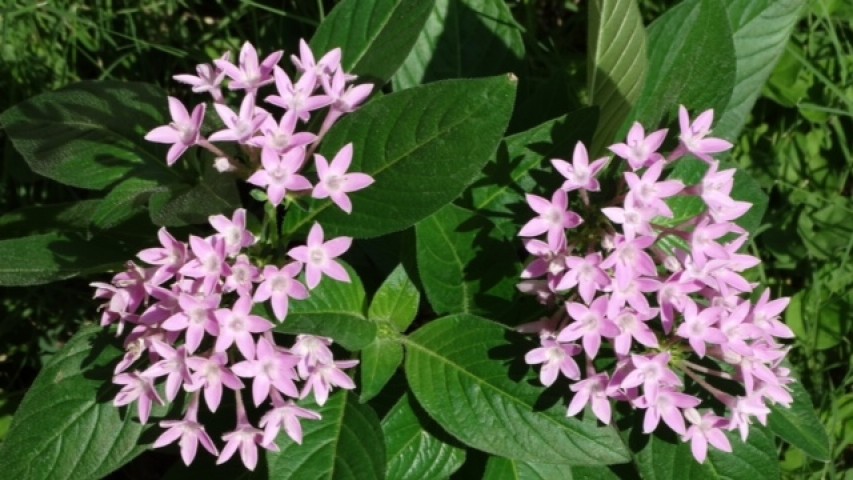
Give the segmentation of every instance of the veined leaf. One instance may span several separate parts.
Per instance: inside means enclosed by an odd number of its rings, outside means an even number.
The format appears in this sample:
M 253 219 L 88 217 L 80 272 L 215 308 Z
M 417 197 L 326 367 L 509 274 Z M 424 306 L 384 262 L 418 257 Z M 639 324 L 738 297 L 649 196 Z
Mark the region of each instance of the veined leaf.
M 832 459 L 827 433 L 815 412 L 809 394 L 798 381 L 790 385 L 791 391 L 794 401 L 790 409 L 777 405 L 771 406 L 772 412 L 768 419 L 768 429 L 792 445 L 802 450 L 807 454 L 820 461 L 828 461 Z

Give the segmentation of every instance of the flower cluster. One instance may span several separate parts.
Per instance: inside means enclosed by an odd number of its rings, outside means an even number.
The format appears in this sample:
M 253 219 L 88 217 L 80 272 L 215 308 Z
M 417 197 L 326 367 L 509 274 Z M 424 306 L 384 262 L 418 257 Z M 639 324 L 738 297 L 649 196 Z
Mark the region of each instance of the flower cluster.
M 113 402 L 117 407 L 135 403 L 140 422 L 147 423 L 153 406 L 168 404 L 185 395 L 183 419 L 160 421 L 164 431 L 153 444 L 158 448 L 178 441 L 183 461 L 191 464 L 200 445 L 223 463 L 239 450 L 244 465 L 252 471 L 258 462 L 258 446 L 277 452 L 276 436 L 283 430 L 296 443 L 303 441 L 300 419 L 318 420 L 320 415 L 295 403 L 311 395 L 322 406 L 333 388 L 353 389 L 356 385 L 344 371 L 358 362 L 334 360 L 329 338 L 298 334 L 289 348 L 278 345 L 273 322 L 261 315 L 266 302 L 278 323 L 287 319 L 290 301 L 306 300 L 325 276 L 340 282 L 350 282 L 349 272 L 336 260 L 352 246 L 349 236 L 325 240 L 322 225 L 314 223 L 304 244 L 284 250 L 290 262 L 280 265 L 264 264 L 252 256 L 259 239 L 247 229 L 247 210 L 237 209 L 230 218 L 216 214 L 208 219 L 215 233 L 206 237 L 190 236 L 187 242 L 179 241 L 163 227 L 158 233 L 161 246 L 142 250 L 137 256 L 142 265 L 131 262 L 108 283 L 93 283 L 96 298 L 102 300 L 101 326 L 115 326 L 118 335 L 124 335 L 125 355 L 115 369 L 113 382 L 122 387 Z M 357 78 L 342 71 L 340 49 L 331 50 L 317 62 L 304 40 L 292 61 L 299 75 L 294 82 L 278 64 L 284 52 L 274 52 L 260 62 L 256 49 L 246 42 L 235 65 L 227 54 L 209 65 L 198 65 L 196 75 L 176 75 L 176 80 L 192 85 L 193 91 L 210 93 L 216 112 L 226 127 L 205 137 L 201 134 L 207 105 L 199 103 L 190 113 L 176 97 L 167 99 L 173 122 L 150 131 L 145 139 L 171 145 L 166 160 L 171 166 L 192 146 L 199 146 L 215 154 L 214 166 L 221 172 L 233 172 L 252 185 L 263 188 L 273 213 L 287 196 L 309 195 L 319 199 L 328 198 L 346 213 L 353 211 L 348 193 L 368 187 L 374 180 L 364 173 L 347 173 L 353 156 L 352 143 L 343 147 L 331 161 L 314 152 L 325 134 L 342 115 L 353 111 L 370 95 L 372 85 L 351 85 Z M 225 444 L 220 451 L 198 417 L 202 403 L 213 413 L 233 395 L 236 427 L 221 437 Z M 261 87 L 274 84 L 278 92 L 264 99 L 283 111 L 279 119 L 256 104 Z M 226 105 L 221 85 L 227 76 L 229 89 L 245 93 L 237 113 Z M 300 123 L 307 125 L 316 112 L 326 112 L 318 132 L 296 131 Z M 300 172 L 312 157 L 318 178 L 314 185 Z M 259 416 L 257 426 L 253 424 L 244 402 L 251 400 Z M 230 155 L 212 142 L 237 142 Z M 285 243 L 277 236 L 266 244 Z
M 115 369 L 113 382 L 122 386 L 113 403 L 119 407 L 135 402 L 140 422 L 147 423 L 153 405 L 173 402 L 183 391 L 190 397 L 183 419 L 159 422 L 166 430 L 153 445 L 158 448 L 179 440 L 183 459 L 188 465 L 194 458 L 199 443 L 221 462 L 228 460 L 239 446 L 244 465 L 253 470 L 257 462 L 257 446 L 276 451 L 275 439 L 282 428 L 297 444 L 302 442 L 299 418 L 320 419 L 318 414 L 295 405 L 294 400 L 311 396 L 322 406 L 333 388 L 353 389 L 355 384 L 342 370 L 355 366 L 358 361 L 335 361 L 327 338 L 299 334 L 290 349 L 277 345 L 272 322 L 254 313 L 262 303 L 268 302 L 277 321 L 285 321 L 290 300 L 305 300 L 324 274 L 338 281 L 349 282 L 349 275 L 335 259 L 350 247 L 351 238 L 340 237 L 324 242 L 322 227 L 315 223 L 306 245 L 294 247 L 287 254 L 294 260 L 279 268 L 270 264 L 260 270 L 242 251 L 256 240 L 246 228 L 246 211 L 239 208 L 230 219 L 222 215 L 212 216 L 209 222 L 218 232 L 205 238 L 190 235 L 188 244 L 177 240 L 163 227 L 159 232 L 161 246 L 142 250 L 137 257 L 148 265 L 142 266 L 129 262 L 126 270 L 114 276 L 111 283 L 94 283 L 97 298 L 103 300 L 101 326 L 117 325 L 118 335 L 130 330 L 124 341 L 126 353 Z M 223 436 L 226 446 L 219 452 L 198 418 L 200 396 L 210 412 L 218 411 L 226 390 L 233 390 L 236 403 L 236 428 Z M 270 404 L 257 429 L 248 419 L 241 392 L 250 380 L 254 407 Z M 297 278 L 304 269 L 308 287 Z M 156 385 L 161 381 L 165 387 L 161 394 Z
M 298 75 L 294 80 L 279 64 L 284 52 L 277 51 L 260 60 L 256 49 L 248 42 L 242 47 L 237 64 L 232 63 L 227 53 L 212 64 L 198 65 L 196 75 L 176 75 L 174 79 L 192 86 L 193 91 L 209 93 L 213 100 L 213 107 L 225 128 L 206 137 L 201 134 L 207 108 L 203 102 L 190 111 L 176 98 L 170 96 L 168 100 L 172 123 L 154 129 L 144 137 L 149 141 L 171 145 L 167 155 L 167 163 L 172 166 L 190 147 L 199 146 L 213 153 L 215 157 L 214 166 L 220 171 L 229 171 L 241 176 L 249 183 L 265 189 L 269 201 L 277 207 L 288 194 L 310 193 L 313 198 L 328 198 L 349 214 L 353 208 L 347 194 L 368 187 L 374 180 L 364 173 L 347 173 L 353 154 L 351 143 L 340 150 L 331 161 L 314 152 L 326 133 L 343 115 L 353 112 L 372 92 L 372 84 L 353 85 L 356 77 L 342 71 L 340 49 L 333 49 L 317 61 L 306 42 L 300 41 L 300 56 L 291 56 Z M 221 85 L 227 76 L 229 90 L 244 92 L 237 111 L 228 106 Z M 266 103 L 283 110 L 279 118 L 258 104 L 261 88 L 273 84 L 277 93 L 263 97 Z M 319 132 L 299 131 L 300 123 L 306 126 L 316 113 L 325 113 Z M 313 154 L 318 180 L 313 185 L 301 172 Z M 230 155 L 212 142 L 236 142 L 244 156 Z
M 745 442 L 753 418 L 765 425 L 771 402 L 789 406 L 793 400 L 786 385 L 792 382 L 788 369 L 780 365 L 788 350 L 778 339 L 793 338 L 793 332 L 777 318 L 790 301 L 786 298 L 771 300 L 767 289 L 753 302 L 749 297 L 757 286 L 743 277 L 743 272 L 761 262 L 758 258 L 739 252 L 749 237 L 745 230 L 733 222 L 747 212 L 751 205 L 731 198 L 735 169 L 722 170 L 712 155 L 732 148 L 725 140 L 709 137 L 714 111 L 706 111 L 691 122 L 684 106 L 679 111 L 681 132 L 678 146 L 666 156 L 658 152 L 666 139 L 667 129 L 647 134 L 638 122 L 631 127 L 626 142 L 612 145 L 609 150 L 629 164 L 615 201 L 602 209 L 591 206 L 588 195 L 601 189 L 596 177 L 608 161 L 604 158 L 590 163 L 584 144 L 576 145 L 571 163 L 554 158 L 553 166 L 566 180 L 550 199 L 528 194 L 527 203 L 538 215 L 523 226 L 519 234 L 533 258 L 523 272 L 519 290 L 536 296 L 541 303 L 558 308 L 554 316 L 520 327 L 522 331 L 539 334 L 541 343 L 524 357 L 528 364 L 541 364 L 540 381 L 548 387 L 561 375 L 569 380 L 573 394 L 567 414 L 575 417 L 587 404 L 598 419 L 607 425 L 611 421 L 613 400 L 644 411 L 643 433 L 652 433 L 661 421 L 691 444 L 694 457 L 703 463 L 709 445 L 728 452 L 732 446 L 723 431 L 737 429 Z M 679 180 L 662 180 L 664 170 L 688 153 L 710 164 L 699 185 L 687 186 Z M 677 215 L 673 212 L 698 203 L 704 207 L 698 215 Z M 569 191 L 579 191 L 577 208 L 583 215 L 570 210 Z

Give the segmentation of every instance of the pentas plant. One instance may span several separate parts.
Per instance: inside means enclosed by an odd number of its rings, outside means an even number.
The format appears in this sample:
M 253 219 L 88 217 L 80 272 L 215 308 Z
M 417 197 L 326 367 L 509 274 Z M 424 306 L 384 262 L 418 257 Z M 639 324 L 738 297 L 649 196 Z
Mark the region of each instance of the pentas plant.
M 793 338 L 793 332 L 778 319 L 790 299 L 771 299 L 769 291 L 747 280 L 742 273 L 760 263 L 758 258 L 740 252 L 749 234 L 735 223 L 752 205 L 731 198 L 735 169 L 722 169 L 713 155 L 730 150 L 730 142 L 710 136 L 714 111 L 705 111 L 692 121 L 683 105 L 679 110 L 680 133 L 676 149 L 665 155 L 659 152 L 669 132 L 665 129 L 649 133 L 637 122 L 628 133 L 626 142 L 609 146 L 610 151 L 627 163 L 616 199 L 603 206 L 594 205 L 590 195 L 601 191 L 597 176 L 609 161 L 605 158 L 590 162 L 585 146 L 578 142 L 571 162 L 554 158 L 552 165 L 566 180 L 550 199 L 528 194 L 527 202 L 536 215 L 518 232 L 532 258 L 523 271 L 519 289 L 556 310 L 551 317 L 520 327 L 523 332 L 538 333 L 541 345 L 525 354 L 526 363 L 540 366 L 539 381 L 548 387 L 564 376 L 573 395 L 566 414 L 578 416 L 588 404 L 594 416 L 606 425 L 613 421 L 613 403 L 619 402 L 643 413 L 642 432 L 650 435 L 662 423 L 690 444 L 696 461 L 705 462 L 709 445 L 728 453 L 733 449 L 724 431 L 737 429 L 745 442 L 753 420 L 766 424 L 770 404 L 792 405 L 790 370 L 781 365 L 789 348 L 780 340 Z M 710 165 L 699 184 L 688 187 L 678 179 L 664 179 L 664 172 L 689 154 Z M 686 205 L 686 196 L 700 199 L 703 212 L 689 218 L 676 217 L 673 208 Z
M 183 398 L 181 418 L 159 421 L 162 432 L 152 445 L 161 447 L 178 442 L 184 463 L 191 464 L 200 445 L 223 464 L 239 450 L 242 463 L 252 471 L 258 463 L 258 447 L 278 452 L 276 439 L 282 431 L 296 443 L 302 443 L 301 420 L 320 420 L 320 414 L 297 405 L 296 401 L 311 396 L 322 407 L 334 388 L 351 389 L 356 387 L 345 371 L 357 365 L 357 360 L 335 360 L 329 338 L 300 334 L 287 346 L 274 332 L 275 322 L 286 322 L 291 301 L 305 300 L 324 281 L 350 282 L 350 276 L 337 259 L 351 247 L 351 237 L 326 238 L 322 225 L 314 223 L 304 245 L 285 247 L 281 239 L 260 238 L 247 228 L 247 210 L 238 208 L 231 216 L 215 215 L 209 218 L 212 235 L 178 240 L 165 228 L 159 229 L 160 246 L 144 249 L 136 255 L 142 264 L 131 262 L 108 283 L 93 283 L 96 298 L 102 300 L 101 326 L 114 326 L 127 351 L 115 369 L 113 382 L 121 387 L 113 402 L 117 406 L 134 405 L 141 423 L 148 422 L 153 406 L 170 404 Z M 299 55 L 291 58 L 298 75 L 292 79 L 279 64 L 284 52 L 274 52 L 261 60 L 252 44 L 245 43 L 235 64 L 227 53 L 210 65 L 199 65 L 196 75 L 176 75 L 175 79 L 212 96 L 213 108 L 198 103 L 190 112 L 176 97 L 167 99 L 173 122 L 148 132 L 146 140 L 170 145 L 166 160 L 172 166 L 194 146 L 214 153 L 214 165 L 219 171 L 236 173 L 249 184 L 262 188 L 271 208 L 265 209 L 269 217 L 277 216 L 276 207 L 301 195 L 329 199 L 348 214 L 353 210 L 348 194 L 369 186 L 374 180 L 364 173 L 347 173 L 355 151 L 349 143 L 330 160 L 314 152 L 325 134 L 342 115 L 353 111 L 370 95 L 372 85 L 353 85 L 356 77 L 341 70 L 341 49 L 334 49 L 317 61 L 303 40 Z M 235 428 L 221 437 L 224 444 L 219 448 L 200 419 L 200 408 L 215 412 L 233 399 Z M 212 133 L 203 132 L 204 118 L 212 109 L 225 127 Z M 242 95 L 235 108 L 228 105 L 221 85 L 228 78 L 227 88 Z M 307 130 L 305 126 L 318 114 L 325 115 L 316 134 Z M 261 245 L 273 243 L 275 263 L 261 253 Z M 318 179 L 313 182 L 303 174 L 312 159 Z M 268 302 L 274 321 L 256 313 Z M 270 86 L 275 91 L 265 97 L 260 89 Z M 257 104 L 260 99 L 273 107 L 270 111 Z M 253 404 L 253 419 L 244 402 Z

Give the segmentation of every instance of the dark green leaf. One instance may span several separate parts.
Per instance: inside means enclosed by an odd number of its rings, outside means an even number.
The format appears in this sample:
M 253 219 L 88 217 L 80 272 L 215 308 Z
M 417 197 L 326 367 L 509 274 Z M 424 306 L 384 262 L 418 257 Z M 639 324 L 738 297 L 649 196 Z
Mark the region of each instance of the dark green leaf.
M 432 0 L 345 0 L 338 4 L 320 25 L 311 41 L 312 50 L 317 58 L 336 47 L 341 47 L 343 55 L 342 63 L 345 70 L 380 85 L 385 83 L 404 61 L 412 48 L 432 9 L 433 4 Z
M 175 174 L 168 171 L 165 162 L 165 146 L 144 141 L 144 135 L 155 127 L 166 123 L 166 93 L 156 86 L 138 83 L 107 81 L 90 81 L 75 84 L 60 90 L 39 95 L 7 110 L 0 115 L 0 122 L 14 145 L 35 172 L 62 183 L 76 187 L 100 190 L 125 177 L 133 171 L 144 171 L 152 178 L 176 178 Z
M 386 322 L 394 326 L 398 332 L 402 332 L 406 330 L 414 319 L 418 309 L 420 298 L 420 294 L 417 288 L 407 275 L 403 265 L 399 265 L 391 273 L 377 291 L 371 303 L 368 314 L 371 321 Z
M 103 236 L 90 239 L 81 234 L 56 232 L 16 238 L 0 240 L 0 285 L 12 285 L 21 286 L 41 284 L 69 278 L 83 274 L 108 271 L 134 256 L 139 245 L 112 237 Z
M 494 231 L 494 225 L 485 218 L 477 216 L 469 211 L 451 204 L 445 207 L 416 225 L 418 271 L 428 299 L 436 313 L 471 313 L 490 314 L 494 319 L 508 310 L 516 293 L 515 282 L 522 267 L 516 256 L 516 247 L 512 241 L 502 240 Z
M 780 478 L 780 472 L 774 440 L 759 425 L 753 425 L 750 429 L 748 440 L 745 444 L 734 431 L 727 434 L 733 449 L 731 453 L 723 452 L 709 446 L 708 457 L 703 464 L 698 463 L 692 455 L 690 444 L 671 438 L 664 439 L 657 435 L 649 437 L 642 435 L 647 443 L 636 455 L 635 462 L 642 478 L 658 480 L 724 480 L 771 480 Z
M 383 337 L 383 331 L 391 325 L 383 323 L 378 326 L 377 337 L 368 345 L 362 349 L 360 368 L 361 376 L 359 400 L 363 403 L 375 397 L 384 387 L 396 372 L 403 360 L 403 349 L 399 340 Z
M 581 465 L 597 465 L 629 461 L 628 452 L 612 427 L 597 427 L 595 420 L 582 422 L 565 416 L 565 407 L 558 397 L 551 397 L 540 387 L 532 384 L 533 376 L 529 369 L 524 373 L 523 359 L 525 348 L 512 346 L 525 341 L 521 336 L 491 321 L 463 314 L 432 321 L 413 334 L 406 342 L 406 374 L 411 390 L 424 409 L 448 432 L 466 444 L 489 453 L 534 463 L 551 463 Z
M 235 182 L 231 175 L 218 172 L 212 168 L 207 168 L 194 184 L 178 184 L 170 185 L 168 190 L 155 193 L 150 197 L 149 208 L 151 219 L 156 225 L 172 227 L 207 223 L 209 216 L 217 214 L 226 214 L 230 217 L 231 213 L 241 205 Z
M 534 191 L 549 180 L 556 186 L 560 183 L 549 161 L 553 157 L 570 158 L 577 141 L 589 142 L 595 130 L 597 116 L 595 108 L 584 108 L 537 126 L 529 130 L 505 138 L 501 144 L 494 159 L 487 163 L 480 176 L 469 189 L 471 200 L 463 204 L 485 215 L 497 223 L 508 220 L 515 225 L 523 225 L 523 218 L 529 217 L 530 212 L 523 195 Z
M 646 33 L 636 0 L 593 0 L 589 4 L 588 49 L 588 80 L 587 84 L 590 94 L 590 103 L 600 107 L 599 125 L 590 150 L 590 155 L 597 156 L 603 152 L 604 147 L 613 143 L 615 135 L 629 114 L 643 87 L 647 70 Z
M 33 480 L 88 479 L 101 478 L 123 465 L 145 449 L 138 441 L 144 427 L 137 422 L 135 414 L 120 410 L 111 404 L 114 391 L 101 389 L 110 383 L 113 361 L 122 355 L 122 351 L 116 347 L 103 329 L 90 327 L 75 335 L 66 345 L 42 370 L 20 405 L 6 439 L 0 447 L 0 468 L 3 477 Z
M 484 79 L 450 80 L 407 90 L 376 99 L 354 113 L 342 119 L 330 132 L 323 143 L 322 152 L 329 158 L 350 142 L 354 143 L 354 155 L 351 171 L 364 172 L 374 177 L 376 182 L 368 188 L 352 194 L 353 213 L 348 215 L 328 201 L 314 201 L 308 213 L 293 211 L 287 216 L 285 227 L 288 232 L 306 229 L 316 220 L 332 235 L 344 234 L 359 237 L 372 237 L 404 229 L 429 215 L 454 199 L 471 183 L 496 149 L 510 116 L 515 90 L 515 79 L 504 76 Z
M 714 136 L 735 140 L 746 121 L 748 115 L 768 78 L 786 47 L 790 35 L 806 2 L 805 0 L 723 0 L 733 31 L 733 38 L 736 60 L 736 74 L 733 92 L 726 108 L 722 110 L 714 130 Z
M 103 229 L 111 228 L 124 222 L 146 208 L 150 196 L 156 192 L 166 190 L 166 186 L 161 186 L 155 181 L 134 177 L 130 177 L 117 185 L 105 196 L 98 206 L 91 219 L 92 224 L 96 227 Z
M 483 480 L 545 480 L 558 479 L 569 480 L 573 479 L 584 480 L 619 480 L 618 476 L 606 467 L 594 466 L 573 466 L 554 464 L 543 464 L 529 463 L 502 457 L 491 456 L 487 462 Z
M 86 231 L 90 225 L 93 214 L 99 208 L 100 200 L 84 200 L 77 202 L 25 207 L 0 216 L 0 237 L 7 238 L 21 237 L 30 235 L 55 232 L 59 230 L 73 230 Z
M 716 112 L 722 112 L 730 99 L 735 79 L 735 52 L 732 40 L 732 32 L 721 0 L 691 0 L 679 4 L 657 19 L 648 29 L 648 47 L 649 55 L 648 74 L 643 91 L 637 102 L 633 117 L 649 129 L 655 128 L 666 115 L 675 112 L 679 104 L 684 104 L 694 116 L 705 109 L 714 108 Z
M 309 299 L 290 301 L 288 315 L 283 323 L 277 325 L 276 330 L 281 332 L 298 334 L 304 333 L 331 337 L 350 351 L 358 350 L 371 342 L 376 335 L 376 325 L 372 322 L 368 321 L 364 314 L 366 307 L 366 296 L 361 280 L 351 267 L 345 266 L 351 279 L 350 283 L 340 282 L 325 276 L 316 288 L 310 291 Z M 270 309 L 268 303 L 265 308 Z
M 772 413 L 768 420 L 768 429 L 792 445 L 801 449 L 809 455 L 821 461 L 828 461 L 832 459 L 827 433 L 816 414 L 809 395 L 800 382 L 796 382 L 790 386 L 794 402 L 790 409 L 777 405 L 771 406 Z
M 345 391 L 338 391 L 322 406 L 308 404 L 303 406 L 320 414 L 323 419 L 302 422 L 304 435 L 302 445 L 297 444 L 284 434 L 279 435 L 277 442 L 281 453 L 268 452 L 266 456 L 270 479 L 354 479 L 358 480 L 385 479 L 385 447 L 378 417 L 369 406 L 359 404 L 354 396 Z
M 387 478 L 398 480 L 414 480 L 440 478 L 447 478 L 461 466 L 465 459 L 465 450 L 441 440 L 433 434 L 438 428 L 407 394 L 402 397 L 382 421 L 382 428 L 386 442 Z
M 442 79 L 479 77 L 519 71 L 522 66 L 521 60 L 524 56 L 524 44 L 520 30 L 506 4 L 503 0 L 436 0 L 434 8 L 408 57 L 392 79 L 394 90 L 400 90 Z

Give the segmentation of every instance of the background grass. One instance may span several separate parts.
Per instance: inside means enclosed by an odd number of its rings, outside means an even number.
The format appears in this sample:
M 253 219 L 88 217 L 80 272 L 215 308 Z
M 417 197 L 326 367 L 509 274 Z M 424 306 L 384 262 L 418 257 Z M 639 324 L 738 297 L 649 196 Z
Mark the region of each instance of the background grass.
M 737 143 L 733 159 L 759 180 L 772 199 L 761 232 L 749 246 L 764 262 L 756 276 L 777 294 L 794 297 L 785 319 L 798 334 L 789 356 L 829 432 L 835 461 L 824 464 L 812 461 L 799 450 L 779 445 L 783 469 L 788 478 L 853 478 L 853 346 L 850 339 L 853 320 L 853 178 L 853 3 L 849 0 L 812 0 Z M 265 52 L 280 48 L 292 53 L 299 38 L 308 36 L 333 5 L 333 0 L 242 1 L 202 0 L 83 1 L 79 0 L 30 1 L 6 0 L 0 12 L 0 111 L 31 96 L 84 79 L 122 79 L 157 83 L 180 97 L 187 93 L 170 78 L 173 74 L 194 71 L 195 66 L 251 40 Z M 96 319 L 86 280 L 78 280 L 39 288 L 0 288 L 0 440 L 20 398 L 42 364 L 83 323 Z M 585 2 L 570 0 L 514 0 L 508 2 L 523 29 L 532 71 L 545 81 L 554 64 L 564 66 L 568 91 L 577 92 L 577 104 L 583 99 L 586 25 Z M 7 144 L 0 130 L 0 213 L 31 205 L 87 198 L 88 193 L 35 177 Z M 641 9 L 647 24 L 678 1 L 670 0 L 640 0 Z M 145 478 L 144 472 L 135 472 L 132 478 Z

